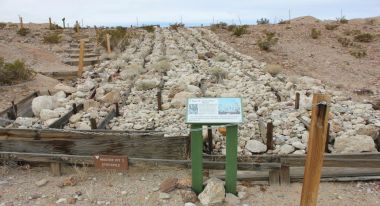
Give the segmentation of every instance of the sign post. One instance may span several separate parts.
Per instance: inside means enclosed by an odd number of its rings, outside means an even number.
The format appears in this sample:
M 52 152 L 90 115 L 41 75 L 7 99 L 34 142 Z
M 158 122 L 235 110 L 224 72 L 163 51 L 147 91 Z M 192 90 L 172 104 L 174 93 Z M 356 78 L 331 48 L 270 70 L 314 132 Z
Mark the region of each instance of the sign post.
M 241 98 L 188 98 L 187 108 L 186 123 L 191 124 L 191 148 L 192 170 L 192 188 L 194 192 L 198 194 L 202 192 L 203 188 L 203 163 L 202 150 L 203 146 L 202 127 L 204 125 L 223 125 L 227 128 L 226 142 L 227 140 L 226 151 L 226 192 L 229 193 L 236 194 L 237 166 L 237 142 L 238 128 L 237 124 L 243 122 Z

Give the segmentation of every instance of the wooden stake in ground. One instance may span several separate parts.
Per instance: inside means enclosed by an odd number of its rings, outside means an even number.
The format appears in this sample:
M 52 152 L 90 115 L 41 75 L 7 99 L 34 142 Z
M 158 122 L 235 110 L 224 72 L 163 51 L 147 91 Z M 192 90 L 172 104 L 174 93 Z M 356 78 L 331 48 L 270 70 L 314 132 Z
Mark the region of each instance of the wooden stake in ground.
M 301 206 L 316 206 L 322 167 L 328 126 L 328 117 L 330 97 L 328 95 L 320 94 L 314 94 L 312 104 L 312 112 L 308 143 L 308 151 L 306 160 L 305 164 L 304 179 L 301 196 Z
M 20 21 L 20 28 L 18 29 L 23 29 L 24 28 L 23 24 L 23 20 L 21 16 L 19 17 Z
M 63 26 L 64 30 L 65 28 L 65 18 L 62 18 Z
M 49 17 L 49 29 L 52 30 L 52 26 L 51 17 Z
M 84 40 L 80 40 L 80 51 L 79 58 L 78 71 L 77 76 L 80 77 L 81 77 L 81 76 L 83 72 L 84 62 Z
M 107 32 L 106 37 L 107 51 L 109 53 L 111 53 L 110 39 L 111 37 Z

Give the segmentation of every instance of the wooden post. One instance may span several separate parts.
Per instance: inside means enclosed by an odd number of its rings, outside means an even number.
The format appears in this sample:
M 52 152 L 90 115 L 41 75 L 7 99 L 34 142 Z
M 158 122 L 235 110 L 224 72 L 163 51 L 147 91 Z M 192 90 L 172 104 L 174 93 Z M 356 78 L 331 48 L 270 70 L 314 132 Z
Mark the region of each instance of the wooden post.
M 289 166 L 287 166 L 281 165 L 280 174 L 280 184 L 283 185 L 289 185 L 290 183 L 290 170 Z
M 57 162 L 54 162 L 50 163 L 51 172 L 53 175 L 54 176 L 61 176 L 61 163 Z
M 115 105 L 115 115 L 116 117 L 120 116 L 119 107 L 119 103 L 114 103 Z
M 301 196 L 301 206 L 316 206 L 322 167 L 323 163 L 325 144 L 326 142 L 328 118 L 329 106 L 330 99 L 328 95 L 320 94 L 314 94 L 312 104 L 312 112 L 308 143 L 308 151 L 305 164 L 304 178 Z
M 271 121 L 267 123 L 267 132 L 266 136 L 267 142 L 266 141 L 267 146 L 267 150 L 272 150 L 273 148 L 273 125 L 272 121 Z
M 49 17 L 49 29 L 52 30 L 52 28 L 51 17 Z
M 72 112 L 73 110 L 73 114 L 76 114 L 78 111 L 77 106 L 74 102 L 72 105 L 73 109 Z
M 84 59 L 84 40 L 82 40 L 84 39 L 80 40 L 80 51 L 79 58 L 78 71 L 77 76 L 80 78 L 83 72 L 84 62 L 83 63 Z
M 62 18 L 63 25 L 63 29 L 65 29 L 65 18 Z
M 23 23 L 23 19 L 20 15 L 19 19 L 20 21 L 20 29 L 23 29 L 24 28 Z
M 276 169 L 278 168 L 274 169 L 270 169 L 269 172 L 269 185 L 273 186 L 274 185 L 279 185 L 280 183 L 280 169 Z
M 160 111 L 162 110 L 162 93 L 160 87 L 159 90 L 157 92 L 157 106 L 158 106 L 157 110 Z
M 213 149 L 212 146 L 212 139 L 213 141 L 212 132 L 211 125 L 206 126 L 208 127 L 207 132 L 208 130 L 208 154 L 212 154 Z
M 295 109 L 299 109 L 300 94 L 299 92 L 296 92 L 295 105 Z
M 325 148 L 325 153 L 329 153 L 330 152 L 328 146 L 330 137 L 329 133 L 330 129 L 330 123 L 328 123 L 327 128 L 327 134 Z
M 79 26 L 79 22 L 77 21 L 76 20 L 75 29 L 76 27 L 75 32 L 78 33 L 79 33 L 80 29 Z
M 94 118 L 90 118 L 91 127 L 92 131 L 93 129 L 97 129 L 96 119 Z
M 111 53 L 110 38 L 110 36 L 107 32 L 106 37 L 107 51 L 109 53 Z

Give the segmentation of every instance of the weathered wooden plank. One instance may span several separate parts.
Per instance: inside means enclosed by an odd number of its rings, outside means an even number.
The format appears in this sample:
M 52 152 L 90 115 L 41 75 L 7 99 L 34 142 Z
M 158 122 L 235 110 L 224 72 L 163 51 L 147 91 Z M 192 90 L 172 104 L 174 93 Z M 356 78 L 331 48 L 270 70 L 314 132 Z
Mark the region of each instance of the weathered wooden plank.
M 116 115 L 116 110 L 117 109 L 113 108 L 104 119 L 100 121 L 97 127 L 97 129 L 106 129 L 106 127 L 110 120 L 114 118 Z
M 49 128 L 51 128 L 62 129 L 69 121 L 70 117 L 78 111 L 83 109 L 83 104 L 80 104 L 75 107 L 60 118 L 54 122 L 50 125 L 49 124 Z
M 33 92 L 33 93 L 20 100 L 20 101 L 15 104 L 18 110 L 17 115 L 18 116 L 28 117 L 32 117 L 33 115 L 33 113 L 31 109 L 31 104 L 34 98 L 38 96 L 40 94 L 37 92 Z M 7 118 L 7 113 L 11 111 L 13 107 L 11 106 L 6 109 L 0 112 L 0 117 L 5 118 Z
M 280 169 L 272 169 L 270 170 L 269 171 L 269 184 L 272 185 L 279 185 L 280 183 Z
M 380 159 L 348 159 L 330 158 L 326 158 L 326 156 L 323 162 L 323 167 L 351 167 L 370 168 L 380 168 Z M 282 164 L 293 167 L 296 166 L 304 166 L 305 162 L 305 159 L 289 158 L 285 158 L 287 159 L 282 159 Z

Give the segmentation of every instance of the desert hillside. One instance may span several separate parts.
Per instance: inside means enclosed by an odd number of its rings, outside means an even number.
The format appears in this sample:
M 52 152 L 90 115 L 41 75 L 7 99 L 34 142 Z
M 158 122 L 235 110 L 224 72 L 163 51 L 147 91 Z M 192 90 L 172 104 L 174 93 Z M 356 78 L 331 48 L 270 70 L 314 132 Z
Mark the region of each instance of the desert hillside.
M 224 41 L 231 45 L 240 52 L 253 57 L 258 60 L 272 64 L 280 64 L 284 68 L 282 72 L 287 75 L 292 76 L 310 76 L 322 80 L 322 82 L 343 91 L 347 91 L 351 97 L 356 100 L 370 100 L 375 101 L 379 98 L 380 86 L 380 18 L 354 19 L 343 23 L 331 20 L 327 21 L 322 21 L 310 16 L 299 17 L 288 22 L 281 22 L 284 24 L 262 24 L 247 27 L 244 34 L 239 37 L 233 34 L 233 31 L 228 31 L 230 26 L 214 26 L 210 28 Z M 278 38 L 278 41 L 271 47 L 269 51 L 262 50 L 258 45 L 258 41 L 266 38 L 264 33 L 274 33 L 274 38 Z M 371 35 L 371 39 L 366 42 L 366 39 L 360 41 L 360 35 L 364 36 L 367 34 Z M 311 34 L 313 29 L 317 33 L 314 40 Z

